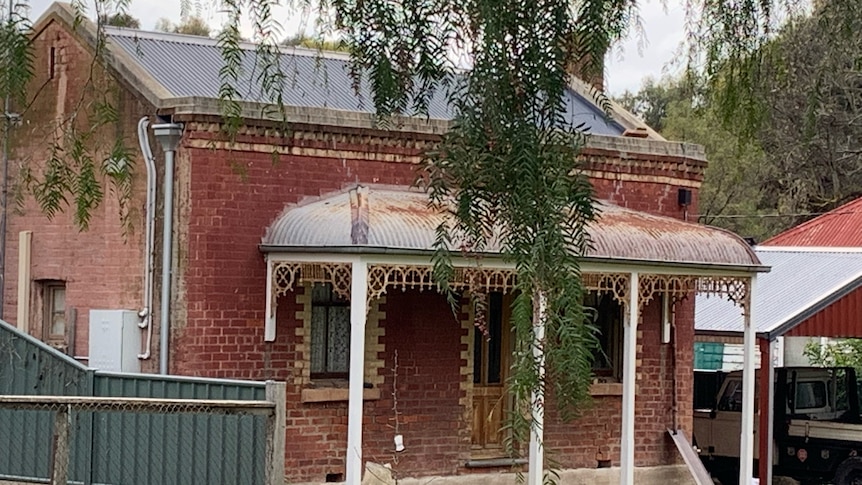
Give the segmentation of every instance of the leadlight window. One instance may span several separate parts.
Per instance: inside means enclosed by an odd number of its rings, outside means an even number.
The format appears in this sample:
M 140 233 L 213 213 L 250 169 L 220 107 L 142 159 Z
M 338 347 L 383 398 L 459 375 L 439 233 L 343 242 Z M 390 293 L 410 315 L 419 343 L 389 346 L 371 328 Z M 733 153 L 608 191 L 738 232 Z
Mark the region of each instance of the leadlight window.
M 315 284 L 312 288 L 311 356 L 311 378 L 347 378 L 349 374 L 350 310 L 349 301 L 340 297 L 332 291 L 332 284 Z

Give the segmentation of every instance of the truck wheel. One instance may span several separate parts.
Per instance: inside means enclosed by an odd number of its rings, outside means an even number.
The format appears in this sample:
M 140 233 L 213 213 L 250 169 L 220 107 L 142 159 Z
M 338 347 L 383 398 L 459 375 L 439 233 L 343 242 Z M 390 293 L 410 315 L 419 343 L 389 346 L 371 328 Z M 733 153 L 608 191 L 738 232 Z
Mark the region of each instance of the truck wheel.
M 841 463 L 835 472 L 834 485 L 862 485 L 862 457 L 855 456 L 848 458 Z

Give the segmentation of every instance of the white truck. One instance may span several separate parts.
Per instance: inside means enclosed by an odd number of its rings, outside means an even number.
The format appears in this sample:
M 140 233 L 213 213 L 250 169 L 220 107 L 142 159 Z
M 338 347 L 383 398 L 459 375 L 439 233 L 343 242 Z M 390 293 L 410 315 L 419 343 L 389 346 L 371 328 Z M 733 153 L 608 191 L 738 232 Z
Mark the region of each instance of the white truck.
M 773 475 L 793 478 L 801 482 L 815 484 L 832 483 L 836 485 L 862 485 L 862 439 L 862 422 L 860 418 L 856 375 L 852 368 L 829 368 L 797 367 L 776 369 L 774 409 Z M 694 443 L 707 470 L 724 485 L 734 484 L 738 482 L 742 400 L 742 372 L 727 374 L 710 409 L 694 409 Z M 758 439 L 759 417 L 755 417 L 755 444 Z M 759 446 L 755 445 L 755 471 L 757 466 Z M 756 403 L 754 412 L 759 415 Z

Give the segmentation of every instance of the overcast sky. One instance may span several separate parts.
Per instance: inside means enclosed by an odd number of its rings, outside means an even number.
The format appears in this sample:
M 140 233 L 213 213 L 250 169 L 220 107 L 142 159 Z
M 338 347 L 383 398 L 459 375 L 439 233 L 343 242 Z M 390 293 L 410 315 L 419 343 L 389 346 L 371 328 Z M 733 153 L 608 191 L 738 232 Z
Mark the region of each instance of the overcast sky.
M 618 94 L 626 90 L 637 90 L 646 77 L 660 78 L 665 71 L 665 67 L 673 58 L 683 37 L 684 29 L 684 13 L 681 0 L 667 0 L 666 7 L 661 0 L 643 0 L 640 12 L 645 33 L 645 39 L 640 39 L 635 35 L 609 55 L 608 61 L 607 86 L 612 94 Z M 180 17 L 180 0 L 132 0 L 130 13 L 140 20 L 143 29 L 151 30 L 159 18 L 165 18 L 176 22 Z M 303 23 L 299 15 L 284 8 L 274 10 L 277 19 L 283 24 L 286 35 L 295 33 Z M 32 19 L 37 19 L 52 2 L 48 0 L 30 0 Z M 203 11 L 202 15 L 209 23 L 217 28 L 221 25 L 222 20 L 216 11 Z M 637 45 L 645 40 L 646 44 L 642 50 Z M 213 2 L 204 0 L 200 4 L 209 5 Z

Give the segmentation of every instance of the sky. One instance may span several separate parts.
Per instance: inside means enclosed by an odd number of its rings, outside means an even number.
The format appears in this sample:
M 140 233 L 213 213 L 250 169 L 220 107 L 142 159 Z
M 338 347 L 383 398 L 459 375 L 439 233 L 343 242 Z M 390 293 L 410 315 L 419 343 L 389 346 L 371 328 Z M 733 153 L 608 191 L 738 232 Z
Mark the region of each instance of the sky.
M 666 66 L 674 59 L 684 35 L 684 17 L 683 0 L 642 0 L 640 15 L 642 20 L 643 34 L 633 33 L 627 41 L 615 47 L 607 59 L 606 85 L 611 95 L 617 95 L 626 90 L 636 91 L 647 77 L 658 79 L 666 72 Z M 159 18 L 166 18 L 175 22 L 180 19 L 180 0 L 131 0 L 130 13 L 140 20 L 142 29 L 151 30 Z M 282 7 L 274 9 L 275 17 L 283 26 L 286 35 L 294 34 L 307 23 L 300 14 Z M 206 7 L 217 2 L 202 0 L 195 3 L 203 4 L 201 16 L 217 29 L 221 26 L 223 19 L 215 10 Z M 34 21 L 52 4 L 51 0 L 29 0 L 31 17 Z

